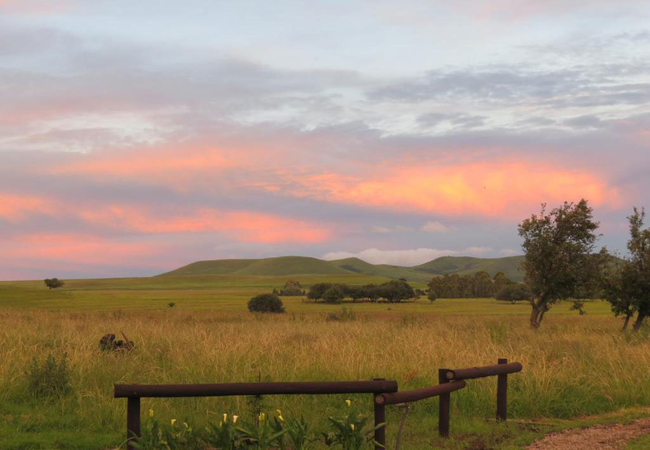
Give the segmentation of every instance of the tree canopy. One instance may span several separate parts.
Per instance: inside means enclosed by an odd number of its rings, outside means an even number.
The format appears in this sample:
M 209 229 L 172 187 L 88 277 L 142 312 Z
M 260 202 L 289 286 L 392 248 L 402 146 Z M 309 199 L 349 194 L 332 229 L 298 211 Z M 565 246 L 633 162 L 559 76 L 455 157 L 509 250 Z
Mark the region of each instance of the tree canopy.
M 633 327 L 636 332 L 641 326 L 645 317 L 650 316 L 650 229 L 643 229 L 645 215 L 645 211 L 634 208 L 633 213 L 629 218 L 630 238 L 627 245 L 630 256 L 617 263 L 606 264 L 601 283 L 603 297 L 612 305 L 612 310 L 616 316 L 621 315 L 625 317 L 623 329 L 626 329 L 630 318 L 637 314 L 637 318 Z
M 534 214 L 519 225 L 519 234 L 524 240 L 522 245 L 525 255 L 523 266 L 526 282 L 532 292 L 530 324 L 535 328 L 539 327 L 545 314 L 555 302 L 573 297 L 578 291 L 588 285 L 596 276 L 601 259 L 592 255 L 597 238 L 596 231 L 600 224 L 593 220 L 593 210 L 583 198 L 578 204 L 566 202 L 559 207 L 548 212 L 543 204 L 539 215 Z
M 54 289 L 62 287 L 65 283 L 57 278 L 53 278 L 51 279 L 46 279 L 44 280 L 44 284 L 50 289 Z
M 493 280 L 486 271 L 480 271 L 472 275 L 446 274 L 442 276 L 437 276 L 432 278 L 428 285 L 430 292 L 434 291 L 437 298 L 485 298 L 494 297 L 501 287 L 514 283 L 502 272 L 497 273 Z

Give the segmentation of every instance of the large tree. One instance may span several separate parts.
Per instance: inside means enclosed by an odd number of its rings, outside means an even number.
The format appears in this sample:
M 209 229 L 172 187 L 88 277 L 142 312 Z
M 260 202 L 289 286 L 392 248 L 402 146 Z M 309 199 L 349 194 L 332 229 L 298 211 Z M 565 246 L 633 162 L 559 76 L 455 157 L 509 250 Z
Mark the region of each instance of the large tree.
M 623 327 L 625 331 L 630 320 L 636 312 L 637 316 L 633 327 L 634 331 L 638 331 L 644 320 L 650 313 L 650 229 L 643 229 L 645 211 L 634 208 L 633 214 L 628 218 L 630 225 L 630 238 L 627 245 L 629 257 L 618 261 L 612 262 L 606 266 L 601 285 L 604 298 L 611 303 L 613 312 L 617 316 L 621 315 L 625 317 Z
M 530 301 L 532 308 L 530 319 L 530 326 L 537 329 L 541 324 L 545 313 L 550 309 L 551 305 L 561 300 L 573 297 L 575 293 L 589 283 L 598 268 L 599 259 L 592 254 L 597 238 L 596 231 L 600 223 L 593 221 L 593 210 L 583 198 L 578 204 L 566 202 L 559 207 L 548 212 L 543 204 L 539 215 L 534 214 L 519 225 L 519 234 L 524 240 L 522 245 L 525 255 L 523 266 L 526 281 L 533 296 Z
M 56 289 L 63 286 L 65 283 L 57 278 L 53 278 L 51 279 L 45 279 L 44 282 L 46 286 L 50 289 Z

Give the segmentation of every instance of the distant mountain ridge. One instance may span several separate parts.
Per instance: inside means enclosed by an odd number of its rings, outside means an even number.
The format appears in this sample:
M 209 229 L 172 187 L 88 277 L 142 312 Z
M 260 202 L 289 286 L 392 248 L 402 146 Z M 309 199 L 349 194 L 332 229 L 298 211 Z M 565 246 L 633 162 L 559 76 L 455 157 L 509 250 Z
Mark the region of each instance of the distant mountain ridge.
M 358 258 L 350 258 L 328 261 L 310 257 L 292 256 L 258 259 L 233 259 L 198 261 L 160 275 L 161 276 L 232 275 L 265 275 L 270 276 L 309 275 L 329 275 L 358 274 L 396 279 L 403 278 L 409 281 L 427 282 L 434 276 L 449 274 L 469 275 L 484 270 L 493 277 L 497 272 L 503 272 L 514 281 L 524 280 L 521 265 L 525 257 L 515 256 L 496 258 L 483 258 L 450 256 L 440 257 L 426 263 L 411 267 L 369 263 Z

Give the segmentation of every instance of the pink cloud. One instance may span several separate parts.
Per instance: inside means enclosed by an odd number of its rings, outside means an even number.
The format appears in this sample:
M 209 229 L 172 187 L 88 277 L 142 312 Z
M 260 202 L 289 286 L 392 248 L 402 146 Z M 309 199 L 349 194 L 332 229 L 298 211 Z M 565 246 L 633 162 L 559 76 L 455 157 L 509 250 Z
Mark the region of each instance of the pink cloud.
M 0 193 L 0 218 L 1 218 L 11 221 L 19 221 L 25 219 L 28 215 L 36 213 L 51 213 L 53 210 L 51 205 L 45 198 L 29 195 L 22 195 L 4 194 Z
M 0 259 L 19 262 L 27 260 L 32 262 L 36 261 L 38 265 L 51 265 L 55 263 L 92 264 L 99 265 L 111 265 L 130 264 L 134 257 L 139 260 L 161 253 L 161 247 L 150 243 L 140 242 L 122 242 L 101 237 L 97 235 L 53 233 L 51 234 L 28 234 L 16 236 L 0 249 Z
M 141 207 L 112 205 L 104 208 L 79 212 L 80 216 L 88 222 L 100 226 L 106 226 L 149 234 L 217 232 L 223 232 L 239 241 L 267 243 L 290 242 L 316 243 L 326 241 L 332 237 L 332 230 L 320 224 L 270 214 L 241 211 L 227 211 L 210 208 L 203 208 L 180 215 L 157 216 Z

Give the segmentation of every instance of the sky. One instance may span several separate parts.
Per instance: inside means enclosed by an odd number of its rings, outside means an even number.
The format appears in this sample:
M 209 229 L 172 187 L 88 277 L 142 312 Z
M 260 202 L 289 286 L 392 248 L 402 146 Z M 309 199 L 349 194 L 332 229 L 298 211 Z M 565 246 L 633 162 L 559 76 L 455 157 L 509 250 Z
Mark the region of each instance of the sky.
M 392 1 L 374 0 L 311 2 L 284 0 L 265 1 L 165 0 L 0 0 L 0 280 L 85 277 L 148 276 L 198 260 L 302 255 L 328 259 L 356 256 L 373 263 L 416 265 L 443 255 L 498 257 L 522 253 L 516 225 L 541 208 L 587 198 L 601 224 L 599 244 L 624 255 L 631 209 L 650 205 L 650 2 L 597 0 Z

